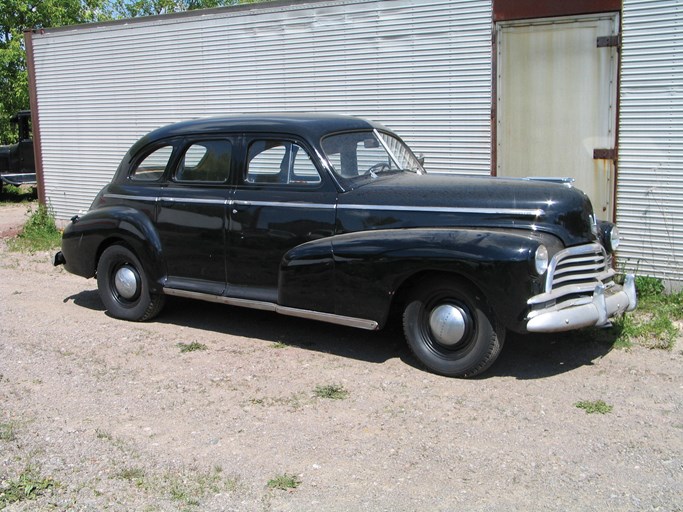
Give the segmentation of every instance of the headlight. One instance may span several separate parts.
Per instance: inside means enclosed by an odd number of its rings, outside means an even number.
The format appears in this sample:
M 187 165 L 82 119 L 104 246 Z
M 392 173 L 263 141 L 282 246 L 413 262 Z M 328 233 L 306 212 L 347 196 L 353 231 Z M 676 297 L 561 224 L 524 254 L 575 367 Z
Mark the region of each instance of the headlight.
M 601 237 L 607 251 L 611 253 L 615 252 L 618 247 L 620 243 L 620 238 L 619 231 L 616 225 L 608 222 L 601 222 Z
M 535 270 L 539 276 L 546 272 L 549 262 L 548 249 L 543 245 L 539 245 L 536 251 L 534 256 Z
M 610 249 L 612 252 L 616 251 L 620 243 L 620 237 L 618 228 L 615 226 L 613 226 L 609 234 L 609 241 Z

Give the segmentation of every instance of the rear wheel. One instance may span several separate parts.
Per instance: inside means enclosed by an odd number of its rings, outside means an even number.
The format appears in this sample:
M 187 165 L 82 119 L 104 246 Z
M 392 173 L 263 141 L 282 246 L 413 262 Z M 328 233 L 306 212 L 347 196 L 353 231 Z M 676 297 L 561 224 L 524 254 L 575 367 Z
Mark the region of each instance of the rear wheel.
M 470 285 L 459 280 L 448 279 L 430 279 L 421 284 L 408 301 L 404 310 L 403 321 L 404 332 L 409 346 L 417 358 L 429 369 L 440 374 L 453 377 L 470 377 L 478 374 L 490 367 L 499 355 L 503 345 L 505 331 L 497 326 L 496 320 L 483 295 Z
M 109 247 L 102 253 L 97 268 L 97 275 L 98 291 L 107 311 L 114 317 L 134 321 L 143 321 L 151 319 L 160 312 L 165 302 L 165 296 L 160 294 L 150 294 L 147 277 L 143 267 L 136 255 L 125 246 L 116 244 Z

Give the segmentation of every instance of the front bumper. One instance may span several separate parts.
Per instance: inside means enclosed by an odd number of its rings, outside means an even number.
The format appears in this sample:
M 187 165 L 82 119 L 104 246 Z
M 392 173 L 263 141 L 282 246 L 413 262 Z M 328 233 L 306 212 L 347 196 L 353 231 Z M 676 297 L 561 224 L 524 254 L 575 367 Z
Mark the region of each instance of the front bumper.
M 596 285 L 592 298 L 587 299 L 584 303 L 569 305 L 565 307 L 556 307 L 535 311 L 533 317 L 529 318 L 526 327 L 529 332 L 557 332 L 566 331 L 593 326 L 608 326 L 610 318 L 618 314 L 635 309 L 637 304 L 637 300 L 634 275 L 630 274 L 626 276 L 624 286 L 614 285 L 607 289 L 603 284 Z

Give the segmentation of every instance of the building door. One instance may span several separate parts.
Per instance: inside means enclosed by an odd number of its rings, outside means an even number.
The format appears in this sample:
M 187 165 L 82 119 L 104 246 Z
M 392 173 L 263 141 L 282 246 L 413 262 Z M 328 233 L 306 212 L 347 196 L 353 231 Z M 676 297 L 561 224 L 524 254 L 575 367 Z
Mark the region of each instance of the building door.
M 613 219 L 616 162 L 617 90 L 619 17 L 617 13 L 602 14 L 497 23 L 496 171 L 499 176 L 524 177 L 574 178 L 574 185 L 589 194 L 598 218 Z

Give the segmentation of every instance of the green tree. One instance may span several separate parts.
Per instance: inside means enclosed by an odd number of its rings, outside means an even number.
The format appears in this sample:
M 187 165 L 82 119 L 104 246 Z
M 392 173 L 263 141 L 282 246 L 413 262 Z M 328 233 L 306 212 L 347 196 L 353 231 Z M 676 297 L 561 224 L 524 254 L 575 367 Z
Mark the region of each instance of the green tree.
M 112 0 L 111 8 L 115 17 L 120 18 L 128 18 L 144 16 L 166 14 L 191 10 L 229 6 L 241 3 L 252 3 L 252 1 L 246 0 L 149 0 Z
M 0 144 L 15 143 L 17 134 L 11 125 L 9 119 L 17 111 L 29 108 L 29 98 L 25 51 L 23 33 L 24 29 L 51 28 L 76 24 L 142 16 L 164 14 L 204 8 L 211 8 L 246 3 L 254 3 L 260 0 L 3 0 L 0 4 Z
M 17 135 L 10 125 L 9 118 L 19 110 L 29 108 L 27 71 L 23 38 L 23 29 L 54 27 L 96 21 L 107 18 L 108 0 L 2 0 L 0 7 L 0 143 L 7 144 L 15 141 Z

